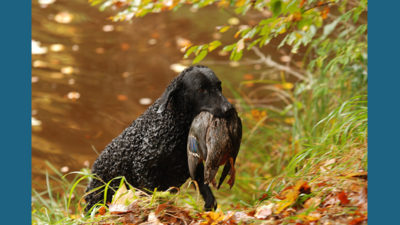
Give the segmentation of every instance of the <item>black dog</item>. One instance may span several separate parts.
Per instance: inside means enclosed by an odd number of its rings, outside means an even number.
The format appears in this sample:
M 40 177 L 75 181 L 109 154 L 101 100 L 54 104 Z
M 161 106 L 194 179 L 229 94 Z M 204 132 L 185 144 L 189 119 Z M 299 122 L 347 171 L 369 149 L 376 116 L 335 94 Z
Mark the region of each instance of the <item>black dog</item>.
M 163 95 L 158 99 L 140 116 L 105 148 L 93 165 L 92 172 L 106 182 L 118 176 L 124 176 L 130 184 L 137 188 L 151 190 L 166 190 L 171 186 L 180 187 L 189 177 L 186 147 L 190 125 L 195 116 L 202 111 L 207 111 L 218 117 L 223 117 L 233 107 L 222 94 L 221 83 L 212 70 L 204 66 L 194 66 L 186 69 L 170 83 Z M 215 199 L 208 185 L 199 180 L 200 191 L 205 201 L 205 210 L 216 209 Z M 94 204 L 103 200 L 104 194 L 99 189 L 92 192 L 85 197 L 87 204 L 86 210 L 90 209 Z M 92 179 L 87 188 L 87 192 L 104 184 L 100 180 Z M 108 188 L 107 202 L 111 201 L 113 192 Z M 119 181 L 115 180 L 111 183 L 111 187 L 118 187 Z

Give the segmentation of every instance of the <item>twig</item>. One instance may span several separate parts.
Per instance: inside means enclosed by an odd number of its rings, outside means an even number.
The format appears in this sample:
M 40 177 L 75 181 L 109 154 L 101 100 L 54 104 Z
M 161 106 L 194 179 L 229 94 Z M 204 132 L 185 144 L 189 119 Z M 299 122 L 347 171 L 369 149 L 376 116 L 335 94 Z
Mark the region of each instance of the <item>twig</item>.
M 276 69 L 287 72 L 287 73 L 292 75 L 296 77 L 301 80 L 306 80 L 306 77 L 302 74 L 296 71 L 295 71 L 289 67 L 284 65 L 282 65 L 272 60 L 270 55 L 266 56 L 256 47 L 252 47 L 251 49 L 256 55 L 260 57 L 260 62 L 262 62 L 266 65 L 270 67 L 276 68 Z
M 331 4 L 332 4 L 336 3 L 334 1 L 330 1 L 328 2 L 327 2 L 320 4 L 317 3 L 316 5 L 312 6 L 311 7 L 304 10 L 304 12 L 308 11 L 312 9 L 320 7 L 327 6 Z

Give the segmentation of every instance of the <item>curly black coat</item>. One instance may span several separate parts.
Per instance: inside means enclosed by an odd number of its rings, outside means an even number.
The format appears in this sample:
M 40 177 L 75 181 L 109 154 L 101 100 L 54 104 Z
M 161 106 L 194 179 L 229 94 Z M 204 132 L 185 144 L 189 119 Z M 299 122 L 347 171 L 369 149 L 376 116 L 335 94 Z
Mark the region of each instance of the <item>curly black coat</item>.
M 186 147 L 190 126 L 194 117 L 202 111 L 207 111 L 217 116 L 223 116 L 227 111 L 231 110 L 232 106 L 221 93 L 221 83 L 212 70 L 204 66 L 194 66 L 185 70 L 172 81 L 162 96 L 158 99 L 139 117 L 107 146 L 94 163 L 92 172 L 98 176 L 105 182 L 119 176 L 124 176 L 131 185 L 138 188 L 152 190 L 156 188 L 161 191 L 173 186 L 180 187 L 189 177 Z M 85 198 L 87 204 L 86 211 L 94 205 L 103 200 L 104 194 L 101 190 L 89 191 L 104 184 L 104 183 L 94 178 L 87 187 L 88 194 Z M 208 185 L 200 186 L 200 191 L 205 201 L 205 209 L 216 207 L 214 197 Z M 106 201 L 110 203 L 113 192 L 109 188 Z M 110 186 L 116 187 L 120 182 L 115 179 Z

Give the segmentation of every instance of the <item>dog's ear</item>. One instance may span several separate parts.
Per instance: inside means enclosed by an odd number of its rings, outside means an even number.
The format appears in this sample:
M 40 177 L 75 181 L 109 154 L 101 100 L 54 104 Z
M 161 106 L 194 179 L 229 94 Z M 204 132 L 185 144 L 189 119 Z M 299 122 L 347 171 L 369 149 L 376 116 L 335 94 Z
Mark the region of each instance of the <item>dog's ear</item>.
M 179 90 L 182 86 L 182 76 L 178 76 L 172 81 L 163 94 L 160 99 L 160 105 L 157 111 L 157 113 L 161 113 L 164 112 L 167 107 L 169 103 L 173 97 Z

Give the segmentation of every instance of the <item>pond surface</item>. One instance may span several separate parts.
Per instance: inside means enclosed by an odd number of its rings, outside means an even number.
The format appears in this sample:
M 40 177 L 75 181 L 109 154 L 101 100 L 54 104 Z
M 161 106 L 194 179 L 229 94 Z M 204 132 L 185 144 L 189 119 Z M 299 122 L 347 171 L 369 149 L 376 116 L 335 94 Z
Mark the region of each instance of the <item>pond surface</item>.
M 63 172 L 79 170 L 84 167 L 90 167 L 97 156 L 96 152 L 101 152 L 105 146 L 138 116 L 156 99 L 160 96 L 171 79 L 176 76 L 180 66 L 185 63 L 182 59 L 183 54 L 180 49 L 189 40 L 195 43 L 209 42 L 216 33 L 213 26 L 226 24 L 231 14 L 212 7 L 193 12 L 188 9 L 182 9 L 174 13 L 170 12 L 150 15 L 128 22 L 113 22 L 108 19 L 115 12 L 100 12 L 97 7 L 91 7 L 86 0 L 38 0 L 33 0 L 32 5 L 32 170 L 33 187 L 41 189 L 45 183 L 43 172 L 48 168 L 44 161 L 48 161 Z M 230 85 L 237 85 L 247 68 L 239 67 L 233 68 L 227 64 L 215 64 L 210 66 L 222 80 L 229 80 Z M 222 57 L 215 55 L 207 59 L 217 59 Z M 225 95 L 230 95 L 225 87 Z
M 113 22 L 108 18 L 117 12 L 113 11 L 100 12 L 97 7 L 93 7 L 85 0 L 33 0 L 32 5 L 32 184 L 34 189 L 45 189 L 45 170 L 51 172 L 45 161 L 49 162 L 57 169 L 64 173 L 79 170 L 84 167 L 90 167 L 104 147 L 136 118 L 155 100 L 161 95 L 168 84 L 184 66 L 190 65 L 190 60 L 183 60 L 183 47 L 189 43 L 200 44 L 218 39 L 227 44 L 235 42 L 231 38 L 236 31 L 232 29 L 222 35 L 215 30 L 215 26 L 231 24 L 238 20 L 234 13 L 213 7 L 208 7 L 195 11 L 184 7 L 175 12 L 165 12 L 157 14 L 150 14 L 142 18 L 121 22 Z M 278 107 L 280 99 L 264 85 L 260 86 L 250 84 L 240 85 L 241 80 L 261 79 L 280 80 L 282 73 L 254 62 L 246 61 L 231 63 L 225 55 L 215 52 L 201 62 L 214 70 L 217 75 L 223 82 L 223 90 L 226 97 L 233 97 L 231 90 L 246 94 L 246 101 L 252 100 L 251 106 L 270 104 Z M 275 61 L 286 62 L 288 49 L 277 49 L 278 42 L 269 44 L 263 51 L 271 55 Z M 266 15 L 249 13 L 246 18 L 238 18 L 243 22 L 251 25 Z M 246 60 L 258 58 L 250 52 L 244 52 Z

